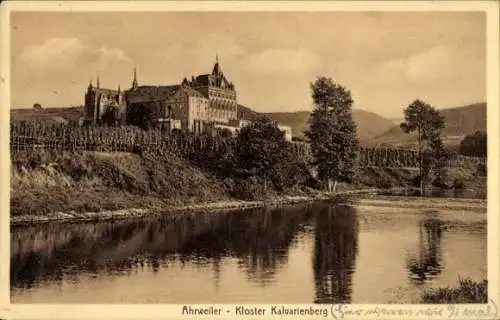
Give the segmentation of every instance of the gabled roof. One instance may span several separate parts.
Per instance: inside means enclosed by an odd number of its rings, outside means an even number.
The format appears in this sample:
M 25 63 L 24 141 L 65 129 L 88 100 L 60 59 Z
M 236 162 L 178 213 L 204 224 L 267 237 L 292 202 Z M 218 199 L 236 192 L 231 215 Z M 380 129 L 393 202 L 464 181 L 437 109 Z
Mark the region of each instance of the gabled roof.
M 189 86 L 183 85 L 178 88 L 178 89 L 174 94 L 178 92 L 182 92 L 186 94 L 191 97 L 194 97 L 205 98 L 205 96 L 203 94 L 191 87 Z
M 148 86 L 144 85 L 138 87 L 134 89 L 128 90 L 129 95 L 134 96 L 152 96 L 150 97 L 157 96 L 168 97 L 180 87 L 180 85 L 160 86 Z
M 200 75 L 196 76 L 194 81 L 193 85 L 198 86 L 208 86 L 210 82 L 210 78 L 213 77 L 209 74 L 202 74 L 204 75 Z

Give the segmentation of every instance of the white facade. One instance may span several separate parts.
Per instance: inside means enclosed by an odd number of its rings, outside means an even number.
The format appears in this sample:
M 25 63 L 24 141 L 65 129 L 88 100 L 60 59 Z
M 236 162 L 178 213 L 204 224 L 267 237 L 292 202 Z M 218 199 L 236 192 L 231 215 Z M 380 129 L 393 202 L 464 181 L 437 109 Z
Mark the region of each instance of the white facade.
M 251 121 L 245 120 L 230 120 L 230 121 L 227 125 L 225 124 L 218 124 L 214 125 L 215 128 L 220 129 L 227 129 L 231 131 L 233 135 L 237 134 L 241 128 L 242 128 L 251 124 Z M 278 125 L 278 128 L 284 133 L 286 141 L 291 142 L 292 140 L 292 130 L 290 126 L 280 125 Z
M 292 131 L 291 127 L 283 125 L 278 125 L 278 127 L 283 133 L 284 131 L 285 136 L 285 140 L 290 142 L 291 140 L 292 142 Z

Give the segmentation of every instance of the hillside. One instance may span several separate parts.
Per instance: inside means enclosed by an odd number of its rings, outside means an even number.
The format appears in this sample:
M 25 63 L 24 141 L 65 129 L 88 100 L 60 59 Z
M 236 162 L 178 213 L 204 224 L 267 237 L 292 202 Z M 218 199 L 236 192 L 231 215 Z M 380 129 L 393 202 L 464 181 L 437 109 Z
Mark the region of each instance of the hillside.
M 257 112 L 243 105 L 238 104 L 237 115 L 238 119 L 250 120 L 250 121 L 255 119 L 261 115 Z
M 464 137 L 477 131 L 486 131 L 486 103 L 478 103 L 460 107 L 443 109 L 439 110 L 440 113 L 445 119 L 446 126 L 443 132 L 443 136 L 445 144 L 452 146 L 459 144 Z M 395 125 L 384 133 L 374 138 L 372 142 L 374 144 L 380 145 L 403 146 L 410 146 L 415 144 L 416 134 L 405 134 L 399 127 L 399 125 Z
M 83 107 L 76 107 L 53 108 L 39 109 L 30 108 L 20 109 L 11 109 L 10 113 L 11 119 L 15 121 L 32 120 L 54 122 L 78 122 L 80 118 L 84 115 L 83 112 L 84 112 Z
M 226 199 L 228 196 L 222 181 L 217 180 L 213 175 L 193 166 L 186 160 L 170 153 L 165 156 L 159 157 L 153 152 L 137 154 L 119 152 L 111 153 L 86 151 L 78 152 L 67 151 L 57 152 L 40 149 L 36 152 L 25 150 L 11 154 L 11 216 L 27 214 L 43 216 L 51 213 L 68 211 L 87 212 L 133 208 L 148 208 L 169 205 L 199 203 Z

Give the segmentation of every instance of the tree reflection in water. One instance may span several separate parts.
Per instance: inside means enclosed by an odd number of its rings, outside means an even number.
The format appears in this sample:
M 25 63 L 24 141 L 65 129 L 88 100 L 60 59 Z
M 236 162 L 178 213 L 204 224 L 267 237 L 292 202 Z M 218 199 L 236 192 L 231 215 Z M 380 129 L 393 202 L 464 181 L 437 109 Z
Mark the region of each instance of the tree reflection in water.
M 129 273 L 133 270 L 148 268 L 154 273 L 174 262 L 188 263 L 199 268 L 212 268 L 216 285 L 221 271 L 221 261 L 227 257 L 236 258 L 240 267 L 252 281 L 264 284 L 272 280 L 280 266 L 287 262 L 289 249 L 296 235 L 311 218 L 310 204 L 271 210 L 259 209 L 240 212 L 222 212 L 211 214 L 195 214 L 175 215 L 158 218 L 128 220 L 87 224 L 56 224 L 33 227 L 13 228 L 11 240 L 11 287 L 22 287 L 29 288 L 43 281 L 59 282 L 70 277 L 77 279 L 80 274 L 100 274 L 109 277 Z
M 338 206 L 324 205 L 315 213 L 315 246 L 313 262 L 314 274 L 316 293 L 315 303 L 350 303 L 352 290 L 351 285 L 358 248 L 358 234 L 359 232 L 356 213 L 356 208 L 349 206 Z
M 418 257 L 412 257 L 407 260 L 407 268 L 409 273 L 409 277 L 413 280 L 420 282 L 431 279 L 440 274 L 442 269 L 441 247 L 442 235 L 442 230 L 441 230 L 443 222 L 434 216 L 432 215 L 421 220 L 418 225 L 419 240 L 418 251 Z

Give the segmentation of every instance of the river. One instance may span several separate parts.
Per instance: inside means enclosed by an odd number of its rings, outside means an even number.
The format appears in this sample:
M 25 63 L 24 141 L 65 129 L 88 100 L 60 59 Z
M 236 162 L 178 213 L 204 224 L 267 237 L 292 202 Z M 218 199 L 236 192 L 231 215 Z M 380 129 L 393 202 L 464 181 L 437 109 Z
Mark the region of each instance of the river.
M 339 205 L 322 202 L 269 209 L 254 209 L 234 212 L 164 215 L 138 219 L 76 224 L 45 224 L 27 227 L 13 227 L 11 231 L 11 303 L 297 303 L 418 303 L 425 288 L 456 285 L 460 276 L 478 280 L 487 278 L 486 209 L 469 209 L 449 207 L 419 208 L 409 206 L 411 198 L 404 200 L 365 202 Z

